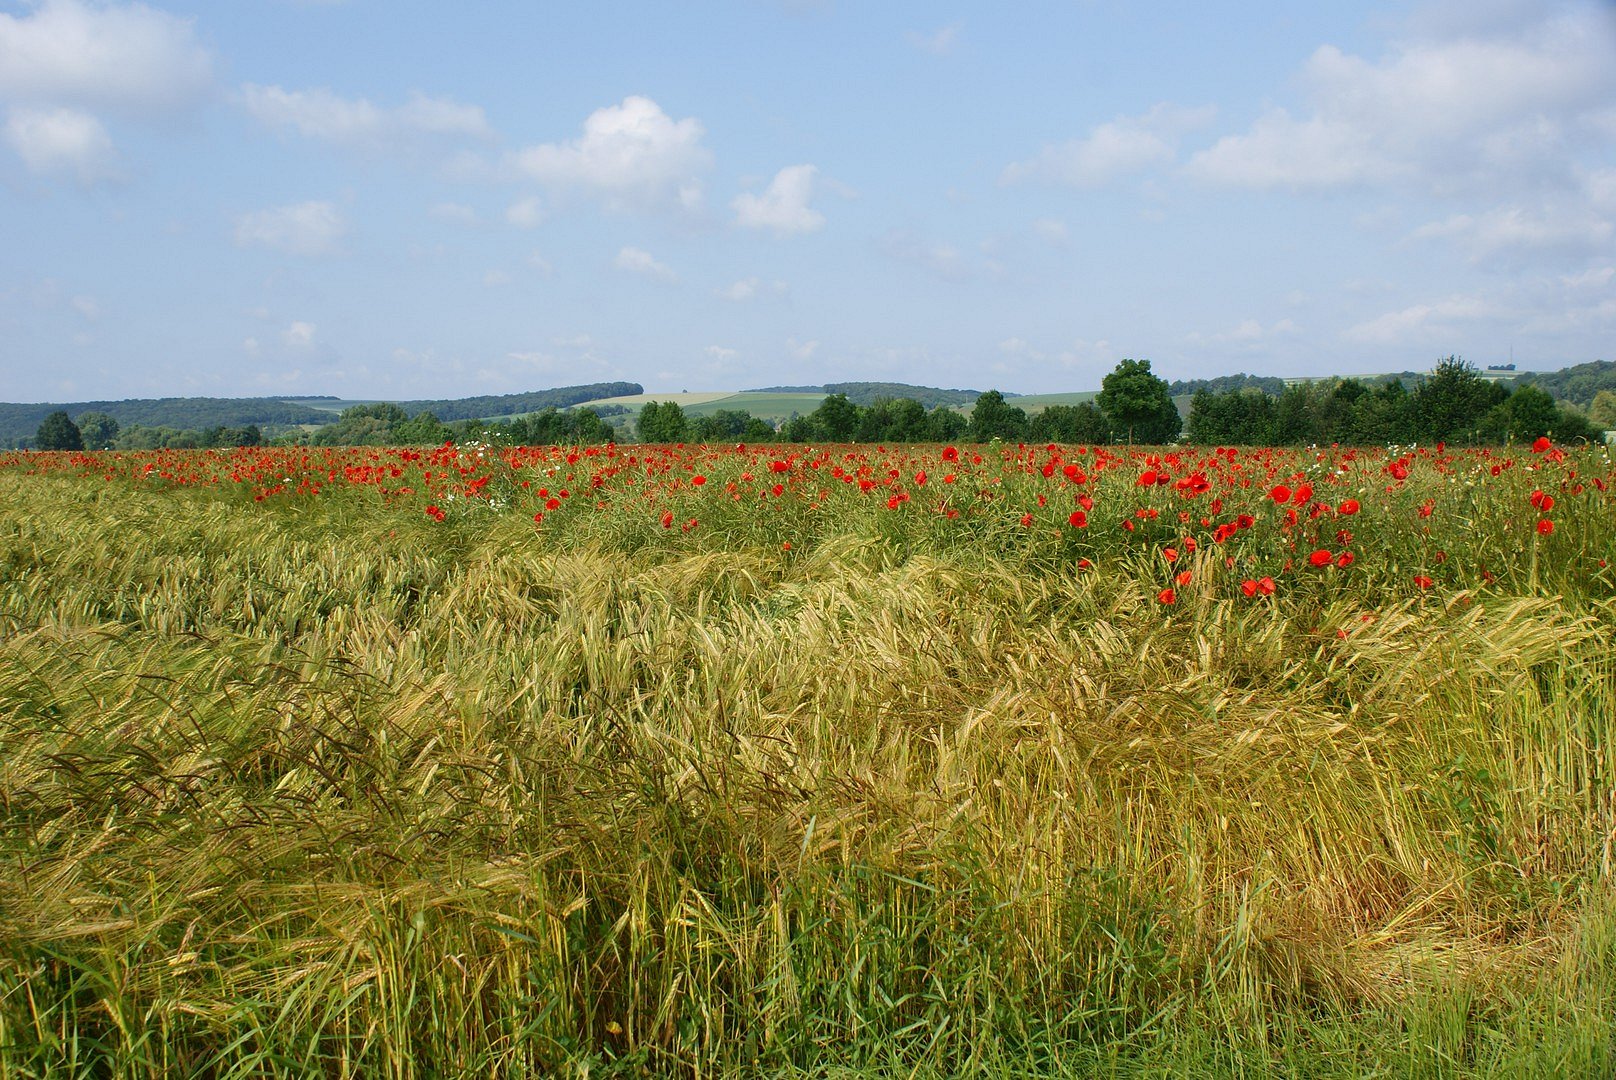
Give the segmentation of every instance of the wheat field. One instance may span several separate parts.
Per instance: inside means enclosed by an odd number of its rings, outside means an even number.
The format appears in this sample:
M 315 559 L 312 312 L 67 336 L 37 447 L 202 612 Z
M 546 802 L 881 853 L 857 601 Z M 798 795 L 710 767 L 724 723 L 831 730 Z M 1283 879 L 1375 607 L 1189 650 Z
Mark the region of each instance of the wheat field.
M 1609 578 L 1572 564 L 1612 546 L 1611 502 L 1563 498 L 1551 549 L 1499 539 L 1497 513 L 1441 525 L 1447 567 L 1488 556 L 1493 586 L 1413 588 L 1394 556 L 1426 491 L 1400 488 L 1354 519 L 1356 565 L 1247 601 L 1235 560 L 1209 542 L 1175 557 L 1176 596 L 1163 602 L 1159 544 L 1134 541 L 1097 567 L 1068 549 L 1076 529 L 1023 549 L 996 523 L 950 540 L 947 514 L 893 527 L 850 486 L 771 516 L 751 497 L 710 504 L 698 530 L 663 528 L 628 495 L 576 525 L 454 505 L 448 520 L 341 490 L 298 501 L 28 467 L 20 454 L 0 484 L 0 1077 L 690 1075 L 983 1075 L 1592 1076 L 1616 1073 L 1615 604 Z M 1470 508 L 1514 505 L 1533 483 L 1504 478 L 1463 493 Z M 754 475 L 742 460 L 679 499 Z M 1131 474 L 1097 501 L 1135 499 Z

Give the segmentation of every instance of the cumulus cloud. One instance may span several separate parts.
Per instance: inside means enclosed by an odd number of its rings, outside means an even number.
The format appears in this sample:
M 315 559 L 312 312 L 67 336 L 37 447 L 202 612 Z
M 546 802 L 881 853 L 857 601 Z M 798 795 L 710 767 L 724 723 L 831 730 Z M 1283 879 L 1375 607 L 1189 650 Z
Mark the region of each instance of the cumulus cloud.
M 694 210 L 701 202 L 703 174 L 711 167 L 711 152 L 703 145 L 704 127 L 695 117 L 673 121 L 653 99 L 632 95 L 619 104 L 598 109 L 586 119 L 581 137 L 564 143 L 546 143 L 520 150 L 513 158 L 514 168 L 523 176 L 554 187 L 577 189 L 599 197 L 615 208 L 646 208 L 671 205 Z
M 303 321 L 294 321 L 283 331 L 282 336 L 283 343 L 290 348 L 305 349 L 312 347 L 317 327 L 311 323 Z
M 21 15 L 0 14 L 0 98 L 15 102 L 131 112 L 160 112 L 176 109 L 197 99 L 212 85 L 212 55 L 196 40 L 190 21 L 138 4 L 90 4 L 75 0 L 47 0 Z
M 36 175 L 67 177 L 87 186 L 120 177 L 119 158 L 102 114 L 111 113 L 138 120 L 172 112 L 196 101 L 212 86 L 212 56 L 195 38 L 190 22 L 139 4 L 90 4 L 75 0 L 46 0 L 17 15 L 0 12 L 0 102 L 8 105 L 4 140 Z
M 512 203 L 506 210 L 505 217 L 508 223 L 519 228 L 530 229 L 538 226 L 546 217 L 540 200 L 535 197 L 528 197 Z
M 341 238 L 347 231 L 346 222 L 330 202 L 310 201 L 302 203 L 252 212 L 243 216 L 238 220 L 235 236 L 236 243 L 241 246 L 261 246 L 297 255 L 312 256 L 327 254 L 335 251 Z
M 1001 183 L 1010 184 L 1026 181 L 1037 181 L 1081 188 L 1098 188 L 1120 177 L 1174 161 L 1177 143 L 1182 136 L 1210 124 L 1216 113 L 1213 106 L 1187 108 L 1161 102 L 1142 115 L 1120 117 L 1093 127 L 1085 137 L 1047 146 L 1034 158 L 1007 166 L 1001 174 Z
M 910 31 L 905 34 L 905 39 L 912 47 L 932 55 L 941 56 L 951 54 L 957 45 L 963 25 L 960 21 L 954 21 L 928 33 Z
M 1442 194 L 1535 182 L 1547 175 L 1564 176 L 1573 155 L 1575 130 L 1609 103 L 1616 86 L 1616 65 L 1610 62 L 1608 15 L 1578 6 L 1522 26 L 1512 19 L 1509 34 L 1488 38 L 1469 31 L 1446 39 L 1417 39 L 1396 43 L 1379 59 L 1367 59 L 1326 44 L 1314 52 L 1300 73 L 1309 107 L 1298 115 L 1284 108 L 1268 109 L 1246 132 L 1224 136 L 1189 160 L 1188 174 L 1208 182 L 1244 188 L 1328 189 L 1356 185 L 1405 185 Z
M 717 296 L 735 302 L 747 302 L 766 295 L 783 296 L 788 292 L 787 283 L 783 281 L 765 282 L 754 276 L 735 281 L 731 285 L 715 291 Z
M 1468 252 L 1473 263 L 1482 264 L 1500 262 L 1512 264 L 1540 256 L 1556 259 L 1593 255 L 1611 250 L 1616 225 L 1586 208 L 1560 207 L 1535 212 L 1516 206 L 1495 208 L 1478 214 L 1460 214 L 1423 225 L 1413 232 L 1413 238 L 1447 240 L 1458 243 Z
M 614 265 L 619 269 L 669 283 L 676 283 L 678 278 L 674 271 L 666 265 L 659 262 L 648 252 L 631 246 L 625 246 L 619 252 L 614 261 Z
M 442 202 L 434 205 L 429 212 L 432 217 L 445 221 L 457 224 L 470 226 L 478 223 L 477 213 L 471 207 L 451 202 Z
M 1499 313 L 1491 304 L 1476 296 L 1456 295 L 1437 301 L 1412 305 L 1360 323 L 1348 329 L 1344 335 L 1350 341 L 1368 344 L 1387 345 L 1449 339 L 1462 325 L 1496 317 Z
M 824 225 L 824 216 L 808 206 L 814 190 L 817 168 L 809 163 L 781 168 L 762 195 L 743 193 L 732 202 L 737 224 L 745 227 L 770 229 L 781 235 L 816 231 Z
M 491 140 L 495 135 L 481 108 L 415 93 L 402 105 L 392 108 L 380 107 L 363 98 L 349 100 L 323 88 L 293 91 L 277 86 L 247 85 L 242 88 L 241 101 L 249 113 L 268 127 L 294 132 L 305 137 L 362 150 L 404 149 L 428 140 Z
M 1057 219 L 1045 217 L 1036 220 L 1032 223 L 1033 233 L 1052 247 L 1066 247 L 1069 242 L 1069 232 L 1065 223 Z
M 959 282 L 969 278 L 972 272 L 958 249 L 945 243 L 930 241 L 907 230 L 893 229 L 883 235 L 878 242 L 878 249 L 889 258 L 922 267 L 946 281 Z
M 15 107 L 9 110 L 5 132 L 6 140 L 32 172 L 41 175 L 68 175 L 86 186 L 118 177 L 118 157 L 108 132 L 95 115 L 76 109 Z

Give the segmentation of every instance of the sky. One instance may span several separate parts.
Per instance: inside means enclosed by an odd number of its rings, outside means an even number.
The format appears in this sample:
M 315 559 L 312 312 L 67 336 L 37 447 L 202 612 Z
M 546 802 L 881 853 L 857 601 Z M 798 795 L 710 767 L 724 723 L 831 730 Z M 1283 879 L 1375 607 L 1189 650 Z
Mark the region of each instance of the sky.
M 1243 3 L 1034 0 L 1017 4 L 830 0 L 545 3 L 400 0 L 233 0 L 229 2 L 0 1 L 0 400 L 61 401 L 183 395 L 438 399 L 624 379 L 660 393 L 867 380 L 1031 393 L 1094 389 L 1122 357 L 1145 358 L 1166 378 L 1422 371 L 1444 356 L 1539 370 L 1616 356 L 1616 10 L 1611 0 Z

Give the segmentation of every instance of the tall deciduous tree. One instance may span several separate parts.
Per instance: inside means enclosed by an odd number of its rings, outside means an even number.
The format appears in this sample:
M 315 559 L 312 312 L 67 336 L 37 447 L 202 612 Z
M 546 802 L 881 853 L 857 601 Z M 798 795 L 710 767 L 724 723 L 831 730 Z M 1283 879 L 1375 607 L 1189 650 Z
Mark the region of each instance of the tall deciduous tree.
M 1019 440 L 1026 437 L 1027 419 L 1025 411 L 1019 407 L 1008 405 L 1001 391 L 991 390 L 979 396 L 971 415 L 969 429 L 971 440 L 983 442 L 996 438 L 1007 440 Z
M 1102 380 L 1102 389 L 1095 402 L 1117 432 L 1126 434 L 1128 442 L 1167 443 L 1176 439 L 1182 427 L 1182 420 L 1165 381 L 1152 374 L 1149 360 L 1123 359 L 1114 370 Z
M 675 443 L 685 440 L 688 430 L 687 419 L 681 406 L 676 402 L 647 402 L 642 408 L 637 421 L 637 429 L 640 441 L 646 443 Z
M 78 451 L 84 448 L 81 431 L 65 411 L 58 410 L 47 415 L 38 428 L 35 439 L 35 445 L 39 450 Z

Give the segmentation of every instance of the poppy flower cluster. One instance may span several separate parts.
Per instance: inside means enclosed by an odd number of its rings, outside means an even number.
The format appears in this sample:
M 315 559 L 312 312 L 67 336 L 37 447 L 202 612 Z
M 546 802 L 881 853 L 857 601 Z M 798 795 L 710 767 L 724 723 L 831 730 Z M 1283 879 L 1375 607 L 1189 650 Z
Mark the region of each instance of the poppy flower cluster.
M 1504 450 L 1177 447 L 1160 449 L 1022 444 L 992 447 L 855 445 L 498 447 L 471 444 L 416 448 L 259 447 L 238 450 L 0 454 L 0 470 L 160 491 L 198 491 L 263 507 L 299 500 L 345 498 L 425 517 L 436 526 L 453 529 L 508 512 L 530 519 L 534 543 L 564 543 L 585 518 L 597 523 L 580 534 L 600 537 L 622 521 L 635 542 L 714 546 L 765 542 L 781 551 L 796 550 L 880 519 L 880 531 L 909 545 L 963 547 L 986 542 L 1033 564 L 1143 573 L 1158 603 L 1180 604 L 1193 580 L 1199 596 L 1275 596 L 1293 590 L 1349 590 L 1380 581 L 1419 591 L 1507 583 L 1521 519 L 1505 507 L 1530 505 L 1539 545 L 1565 545 L 1564 534 L 1578 537 L 1579 549 L 1559 547 L 1553 565 L 1596 570 L 1597 559 L 1611 559 L 1616 481 L 1610 460 L 1596 449 L 1570 450 L 1539 441 L 1530 455 Z M 1232 572 L 1203 577 L 1203 562 Z M 1573 533 L 1556 530 L 1570 519 L 1579 524 Z

